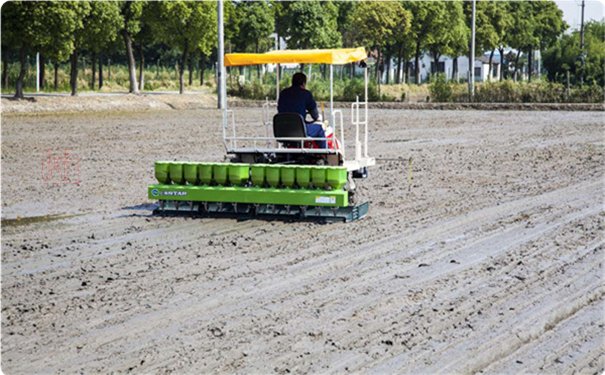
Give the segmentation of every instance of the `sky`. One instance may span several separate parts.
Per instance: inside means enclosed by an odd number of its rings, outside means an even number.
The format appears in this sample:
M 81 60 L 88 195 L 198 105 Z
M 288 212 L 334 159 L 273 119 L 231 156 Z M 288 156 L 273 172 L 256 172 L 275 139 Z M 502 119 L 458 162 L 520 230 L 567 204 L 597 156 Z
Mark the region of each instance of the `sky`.
M 564 20 L 567 22 L 571 29 L 580 29 L 581 13 L 581 0 L 555 0 L 555 2 L 559 8 L 564 12 Z M 605 0 L 585 0 L 585 9 L 584 18 L 585 22 L 592 20 L 603 20 L 605 17 Z

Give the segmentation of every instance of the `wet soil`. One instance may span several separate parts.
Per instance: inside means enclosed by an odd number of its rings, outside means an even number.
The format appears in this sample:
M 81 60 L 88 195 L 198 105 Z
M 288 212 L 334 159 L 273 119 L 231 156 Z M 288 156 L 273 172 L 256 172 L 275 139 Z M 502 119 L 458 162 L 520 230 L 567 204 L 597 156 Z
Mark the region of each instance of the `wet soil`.
M 153 182 L 154 160 L 223 161 L 219 113 L 212 109 L 183 110 L 31 116 L 7 115 L 2 116 L 2 371 L 13 374 L 49 373 L 166 372 L 319 373 L 367 372 L 384 373 L 517 373 L 521 372 L 602 373 L 605 369 L 603 260 L 605 128 L 602 112 L 371 110 L 370 151 L 378 163 L 359 187 L 370 204 L 370 214 L 359 222 L 325 225 L 219 219 L 154 218 L 145 188 Z M 258 129 L 259 109 L 237 108 L 236 115 L 245 133 Z M 18 217 L 25 225 L 6 225 Z M 34 220 L 50 214 L 53 220 Z

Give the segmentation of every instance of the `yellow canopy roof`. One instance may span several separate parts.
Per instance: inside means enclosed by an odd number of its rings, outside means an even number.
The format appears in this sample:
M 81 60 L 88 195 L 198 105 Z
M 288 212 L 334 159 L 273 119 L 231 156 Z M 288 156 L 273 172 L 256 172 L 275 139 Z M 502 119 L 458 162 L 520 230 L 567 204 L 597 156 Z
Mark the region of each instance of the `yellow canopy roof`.
M 358 61 L 366 59 L 367 55 L 363 46 L 356 48 L 328 49 L 300 50 L 280 50 L 263 53 L 233 53 L 225 55 L 225 66 L 239 66 L 248 65 L 296 63 L 309 64 L 313 63 L 339 65 Z

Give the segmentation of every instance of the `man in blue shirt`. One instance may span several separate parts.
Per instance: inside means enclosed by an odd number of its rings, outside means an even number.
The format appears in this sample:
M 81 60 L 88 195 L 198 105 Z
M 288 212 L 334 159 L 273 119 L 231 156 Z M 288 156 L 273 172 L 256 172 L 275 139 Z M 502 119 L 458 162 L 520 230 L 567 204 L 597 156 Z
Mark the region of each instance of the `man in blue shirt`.
M 285 89 L 280 92 L 278 103 L 278 113 L 289 112 L 299 113 L 305 120 L 307 111 L 313 119 L 313 123 L 307 123 L 306 127 L 308 136 L 316 138 L 325 138 L 325 133 L 322 125 L 314 122 L 318 121 L 319 117 L 317 106 L 310 91 L 305 89 L 307 79 L 304 73 L 297 72 L 292 76 L 292 86 Z M 320 148 L 326 148 L 326 141 L 322 140 L 317 141 Z

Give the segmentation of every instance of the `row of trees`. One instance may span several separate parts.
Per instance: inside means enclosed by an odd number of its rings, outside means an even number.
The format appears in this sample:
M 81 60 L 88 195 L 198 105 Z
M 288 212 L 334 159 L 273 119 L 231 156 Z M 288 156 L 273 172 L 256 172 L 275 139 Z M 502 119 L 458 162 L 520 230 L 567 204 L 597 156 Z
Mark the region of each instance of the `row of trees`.
M 120 50 L 125 52 L 130 78 L 130 92 L 138 94 L 143 75 L 145 50 L 161 43 L 180 52 L 179 74 L 180 90 L 182 94 L 184 66 L 192 53 L 209 55 L 216 42 L 216 3 L 210 2 L 173 1 L 154 2 L 132 1 L 117 2 L 113 1 L 11 1 L 2 6 L 2 28 L 3 84 L 6 80 L 8 59 L 15 55 L 20 63 L 20 71 L 16 83 L 16 97 L 23 97 L 23 84 L 27 56 L 39 52 L 44 58 L 54 62 L 56 80 L 58 63 L 70 59 L 70 84 L 73 96 L 77 94 L 78 59 L 84 52 L 91 57 L 93 72 L 92 84 L 94 85 L 96 61 L 102 70 L 102 61 L 97 57 Z M 139 51 L 139 83 L 136 78 L 135 48 Z
M 71 68 L 71 89 L 74 96 L 77 92 L 78 58 L 83 54 L 89 56 L 93 67 L 92 87 L 95 81 L 95 66 L 99 66 L 101 86 L 104 57 L 119 54 L 125 55 L 130 74 L 130 92 L 137 93 L 142 83 L 146 58 L 158 58 L 156 51 L 167 48 L 178 52 L 179 90 L 184 91 L 184 68 L 197 58 L 202 67 L 216 58 L 217 31 L 216 2 L 202 1 L 76 1 L 11 1 L 2 6 L 3 85 L 6 81 L 6 66 L 10 57 L 20 62 L 21 69 L 16 82 L 16 97 L 23 97 L 23 81 L 27 56 L 38 52 L 55 66 L 55 77 L 58 64 L 69 59 Z M 285 39 L 289 48 L 332 48 L 364 45 L 376 60 L 376 78 L 395 59 L 397 63 L 397 81 L 401 68 L 415 73 L 415 82 L 420 82 L 420 69 L 407 69 L 419 66 L 421 56 L 428 52 L 436 63 L 443 54 L 454 58 L 453 78 L 457 75 L 457 57 L 469 55 L 471 2 L 459 0 L 447 1 L 362 1 L 348 2 L 326 1 L 260 1 L 225 1 L 225 39 L 227 51 L 262 52 L 275 48 L 276 37 Z M 515 74 L 520 65 L 519 58 L 523 51 L 531 60 L 533 50 L 544 50 L 553 46 L 567 27 L 557 6 L 550 0 L 531 1 L 477 1 L 477 51 L 491 51 L 490 61 L 497 49 L 502 57 L 506 47 L 516 50 Z M 139 80 L 135 79 L 137 64 L 139 68 Z

